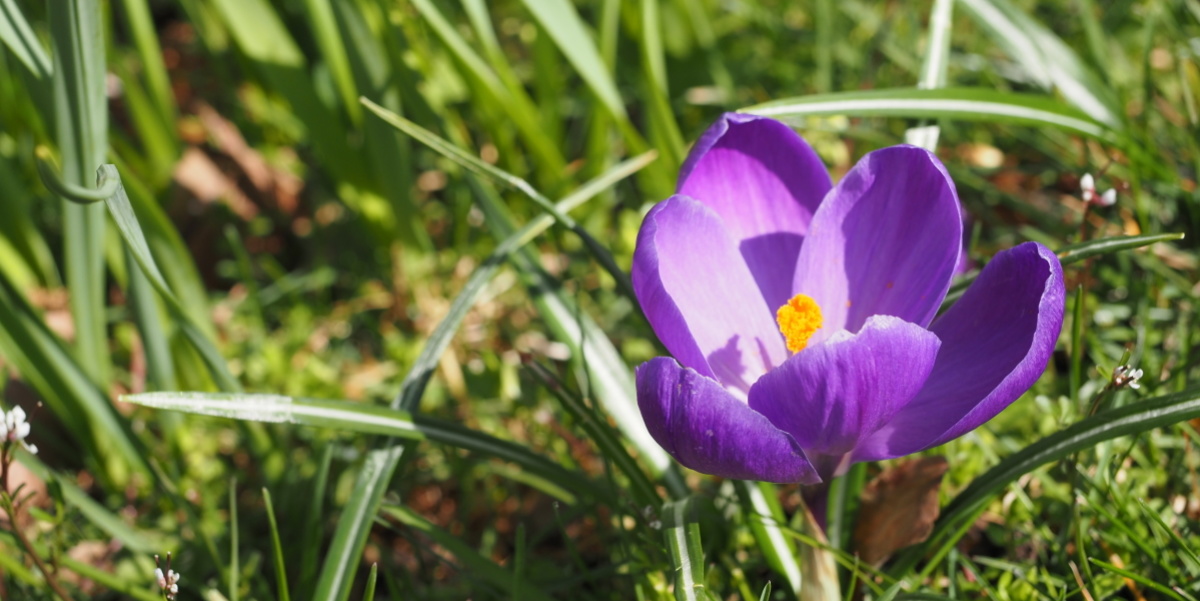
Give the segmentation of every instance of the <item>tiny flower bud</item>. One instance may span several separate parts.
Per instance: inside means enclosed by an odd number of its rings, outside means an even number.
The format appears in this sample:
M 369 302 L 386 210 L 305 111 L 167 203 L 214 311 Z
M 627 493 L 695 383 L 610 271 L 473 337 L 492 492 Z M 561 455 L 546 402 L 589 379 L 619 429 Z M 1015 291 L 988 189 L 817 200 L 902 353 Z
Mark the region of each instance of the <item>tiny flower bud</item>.
M 1089 173 L 1085 173 L 1082 177 L 1080 181 L 1082 200 L 1087 203 L 1091 203 L 1095 195 L 1095 184 L 1094 177 Z
M 1117 193 L 1115 189 L 1109 189 L 1104 192 L 1096 203 L 1101 206 L 1113 206 L 1116 202 Z

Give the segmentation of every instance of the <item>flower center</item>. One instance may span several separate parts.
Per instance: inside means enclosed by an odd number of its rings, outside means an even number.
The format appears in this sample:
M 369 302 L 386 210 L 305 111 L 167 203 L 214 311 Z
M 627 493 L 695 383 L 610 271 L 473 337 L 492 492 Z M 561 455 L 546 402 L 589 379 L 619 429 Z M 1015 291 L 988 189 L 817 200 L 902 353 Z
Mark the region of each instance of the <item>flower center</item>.
M 815 332 L 823 326 L 823 320 L 820 307 L 813 298 L 804 294 L 797 294 L 777 310 L 776 319 L 781 332 L 785 337 L 788 349 L 793 353 L 797 353 L 806 348 L 808 341 Z

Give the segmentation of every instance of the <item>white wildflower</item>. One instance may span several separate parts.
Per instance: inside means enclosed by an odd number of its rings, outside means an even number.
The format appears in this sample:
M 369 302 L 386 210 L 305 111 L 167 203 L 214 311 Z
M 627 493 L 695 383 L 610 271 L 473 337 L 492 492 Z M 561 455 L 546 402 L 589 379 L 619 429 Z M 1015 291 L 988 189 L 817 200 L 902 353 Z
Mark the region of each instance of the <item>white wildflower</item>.
M 168 552 L 167 561 L 167 569 L 165 573 L 161 567 L 156 567 L 155 572 L 155 576 L 156 582 L 166 599 L 173 600 L 179 591 L 178 583 L 181 578 L 180 574 L 170 568 L 170 555 Z M 156 565 L 159 557 L 155 555 Z
M 1136 390 L 1140 388 L 1140 379 L 1143 375 L 1143 369 L 1134 369 L 1128 365 L 1121 365 L 1116 368 L 1113 373 L 1112 382 L 1114 386 L 1119 388 L 1126 387 Z
M 7 443 L 18 443 L 31 453 L 36 454 L 38 449 L 35 445 L 29 444 L 26 440 L 31 430 L 31 425 L 27 420 L 27 416 L 23 408 L 17 406 L 3 414 L 2 424 L 0 424 L 0 438 Z
M 1082 199 L 1085 203 L 1091 203 L 1095 197 L 1095 181 L 1093 176 L 1089 173 L 1085 173 L 1080 180 L 1081 193 Z
M 1107 207 L 1116 204 L 1117 194 L 1116 190 L 1110 188 L 1102 194 L 1096 202 L 1098 205 Z

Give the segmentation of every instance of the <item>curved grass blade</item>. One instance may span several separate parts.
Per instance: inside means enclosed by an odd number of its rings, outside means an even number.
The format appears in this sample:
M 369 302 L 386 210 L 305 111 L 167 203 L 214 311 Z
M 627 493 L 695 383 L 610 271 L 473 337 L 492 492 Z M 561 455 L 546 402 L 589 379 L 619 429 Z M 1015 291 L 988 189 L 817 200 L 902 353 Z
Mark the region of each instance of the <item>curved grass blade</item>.
M 940 118 L 965 121 L 1002 122 L 1058 128 L 1103 140 L 1111 140 L 1113 135 L 1107 126 L 1075 108 L 1044 96 L 1003 92 L 980 88 L 949 88 L 935 89 L 893 88 L 806 96 L 773 101 L 744 108 L 739 111 L 787 120 L 810 116 L 842 115 L 847 116 L 886 116 L 916 118 Z
M 575 494 L 564 494 L 562 486 L 590 498 L 602 493 L 582 476 L 542 457 L 521 446 L 457 424 L 422 416 L 414 417 L 405 412 L 379 406 L 343 401 L 309 399 L 269 394 L 231 394 L 192 392 L 154 392 L 122 396 L 124 401 L 159 409 L 175 410 L 202 415 L 260 422 L 294 424 L 368 434 L 376 434 L 411 440 L 430 440 L 506 460 L 521 466 L 549 482 L 559 484 L 546 492 L 560 491 L 559 498 L 570 505 L 576 502 Z
M 314 601 L 339 601 L 346 598 L 356 559 L 361 553 L 388 482 L 396 468 L 404 449 L 401 443 L 370 453 L 356 480 L 353 491 L 341 514 L 313 596 Z M 510 254 L 550 227 L 555 220 L 544 213 L 501 242 L 489 257 L 475 270 L 451 305 L 447 314 L 434 330 L 402 383 L 400 392 L 391 404 L 393 409 L 413 410 L 417 408 L 428 381 L 462 321 L 497 271 Z M 555 206 L 559 211 L 568 211 L 640 169 L 654 156 L 647 154 L 626 161 L 584 185 Z
M 677 601 L 695 601 L 708 598 L 705 592 L 705 561 L 693 496 L 682 500 L 664 503 L 662 511 L 663 535 L 665 543 L 670 555 L 674 576 L 674 596 Z
M 1126 250 L 1136 249 L 1160 242 L 1178 241 L 1184 239 L 1185 233 L 1167 233 L 1130 236 L 1117 236 L 1083 242 L 1062 247 L 1056 252 L 1061 264 L 1065 266 L 1094 257 Z M 943 309 L 963 295 L 966 289 L 978 276 L 979 272 L 977 271 L 958 280 L 950 289 L 943 303 Z
M 383 506 L 381 512 L 404 525 L 417 530 L 453 554 L 461 564 L 465 572 L 483 580 L 500 590 L 507 592 L 509 598 L 519 598 L 511 595 L 515 592 L 514 584 L 515 580 L 512 573 L 481 554 L 460 538 L 438 527 L 407 507 L 399 506 Z M 538 588 L 526 586 L 520 588 L 521 598 L 533 601 L 550 601 L 550 597 Z
M 926 541 L 904 553 L 896 562 L 892 574 L 905 574 L 928 549 L 935 549 L 938 558 L 956 543 L 964 523 L 977 513 L 983 505 L 1017 479 L 1044 464 L 1064 458 L 1102 442 L 1123 436 L 1137 434 L 1161 427 L 1200 417 L 1200 391 L 1192 390 L 1164 396 L 1111 410 L 1082 420 L 1064 430 L 1042 439 L 1006 459 L 976 479 L 946 506 Z

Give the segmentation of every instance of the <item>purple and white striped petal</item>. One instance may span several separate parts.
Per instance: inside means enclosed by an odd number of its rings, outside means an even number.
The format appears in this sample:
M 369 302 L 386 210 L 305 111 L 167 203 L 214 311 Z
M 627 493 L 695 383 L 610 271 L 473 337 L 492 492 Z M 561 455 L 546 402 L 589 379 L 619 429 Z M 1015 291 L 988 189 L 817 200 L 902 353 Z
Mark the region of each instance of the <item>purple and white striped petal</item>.
M 942 444 L 978 427 L 1002 411 L 1035 383 L 1050 360 L 1062 326 L 1065 291 L 1060 262 L 1054 253 L 1040 244 L 1029 242 L 997 254 L 962 298 L 929 328 L 943 341 L 940 353 L 924 388 L 890 423 L 861 445 L 853 457 L 857 461 L 879 460 L 903 456 Z
M 934 317 L 947 291 L 961 253 L 962 223 L 955 186 L 936 155 L 914 146 L 896 146 L 868 153 L 829 194 L 815 215 L 798 260 L 793 290 L 813 297 L 822 308 L 826 327 L 813 338 L 816 343 L 840 329 L 857 331 L 871 315 L 892 315 L 923 327 Z
M 777 308 L 790 298 L 795 261 L 813 214 L 832 185 L 827 170 L 816 154 L 800 136 L 781 122 L 752 115 L 726 113 L 696 143 L 681 170 L 677 192 L 702 202 L 721 216 L 770 307 Z
M 729 478 L 786 483 L 794 482 L 815 483 L 820 479 L 795 440 L 714 381 L 665 357 L 659 357 L 639 366 L 636 371 L 638 404 L 648 429 L 655 440 L 682 465 L 703 473 Z
M 690 198 L 674 196 L 652 208 L 642 225 L 633 259 L 632 279 L 636 295 L 655 333 L 675 358 L 700 374 L 714 379 L 744 395 L 758 377 L 787 358 L 787 352 L 773 316 L 758 290 L 750 273 L 720 217 L 711 209 Z

